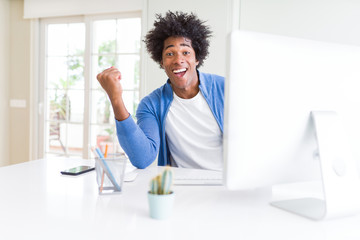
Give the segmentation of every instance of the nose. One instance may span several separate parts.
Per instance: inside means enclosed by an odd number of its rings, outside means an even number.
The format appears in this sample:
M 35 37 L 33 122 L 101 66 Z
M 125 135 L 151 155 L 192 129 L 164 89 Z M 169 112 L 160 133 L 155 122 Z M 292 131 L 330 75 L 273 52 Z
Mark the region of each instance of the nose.
M 179 54 L 176 54 L 174 59 L 174 63 L 180 64 L 184 62 L 184 56 L 182 54 L 178 53 Z

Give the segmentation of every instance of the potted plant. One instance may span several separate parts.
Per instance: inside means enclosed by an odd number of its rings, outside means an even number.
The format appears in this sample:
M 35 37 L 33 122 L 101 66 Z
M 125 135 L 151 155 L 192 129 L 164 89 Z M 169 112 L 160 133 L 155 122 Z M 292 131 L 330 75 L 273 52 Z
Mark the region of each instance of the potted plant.
M 171 214 L 173 206 L 174 200 L 174 193 L 171 189 L 172 185 L 172 181 L 173 175 L 170 167 L 166 167 L 164 171 L 160 174 L 153 178 L 150 183 L 150 189 L 148 192 L 148 199 L 149 203 L 150 217 L 157 219 L 164 219 L 168 218 Z

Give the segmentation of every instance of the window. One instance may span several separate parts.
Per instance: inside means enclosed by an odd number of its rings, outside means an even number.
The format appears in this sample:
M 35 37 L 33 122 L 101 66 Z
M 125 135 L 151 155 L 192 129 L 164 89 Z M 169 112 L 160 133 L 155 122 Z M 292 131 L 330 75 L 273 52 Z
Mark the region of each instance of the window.
M 117 140 L 114 117 L 110 102 L 107 96 L 96 79 L 97 74 L 108 67 L 115 66 L 119 68 L 122 74 L 122 84 L 124 91 L 123 97 L 129 112 L 134 116 L 139 101 L 141 21 L 139 14 L 93 17 L 50 19 L 42 19 L 43 46 L 42 53 L 43 92 L 45 108 L 43 120 L 44 135 L 43 140 L 45 157 L 54 156 L 80 157 L 89 158 L 91 147 L 99 147 L 104 150 L 105 146 L 109 146 L 109 152 L 122 152 Z

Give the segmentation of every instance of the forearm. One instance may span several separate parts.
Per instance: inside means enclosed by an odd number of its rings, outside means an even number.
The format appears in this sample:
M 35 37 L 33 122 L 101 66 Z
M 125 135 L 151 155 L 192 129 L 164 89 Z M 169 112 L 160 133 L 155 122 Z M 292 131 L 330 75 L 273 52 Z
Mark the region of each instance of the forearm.
M 119 98 L 111 100 L 110 99 L 113 108 L 115 119 L 119 121 L 122 121 L 128 118 L 130 115 L 126 108 L 123 100 L 122 97 L 119 97 Z

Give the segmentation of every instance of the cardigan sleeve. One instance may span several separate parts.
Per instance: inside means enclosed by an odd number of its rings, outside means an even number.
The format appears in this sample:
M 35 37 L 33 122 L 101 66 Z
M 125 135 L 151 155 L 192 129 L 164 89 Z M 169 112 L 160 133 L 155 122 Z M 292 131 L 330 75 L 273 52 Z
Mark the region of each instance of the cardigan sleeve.
M 159 129 L 159 125 L 157 120 L 155 116 L 148 111 L 144 106 L 144 104 L 139 104 L 137 114 L 138 120 L 137 125 L 131 115 L 126 119 L 122 121 L 116 121 L 116 126 L 118 139 L 121 146 L 125 152 L 128 156 L 132 164 L 136 167 L 142 169 L 147 167 L 155 160 L 157 156 L 160 143 Z

